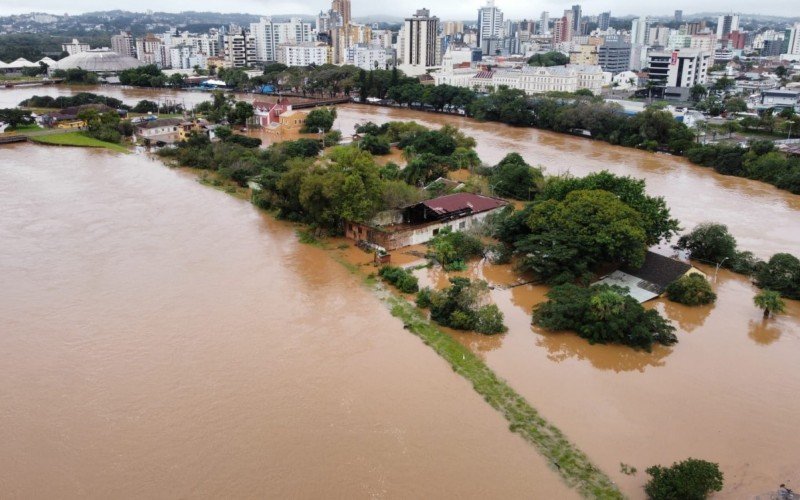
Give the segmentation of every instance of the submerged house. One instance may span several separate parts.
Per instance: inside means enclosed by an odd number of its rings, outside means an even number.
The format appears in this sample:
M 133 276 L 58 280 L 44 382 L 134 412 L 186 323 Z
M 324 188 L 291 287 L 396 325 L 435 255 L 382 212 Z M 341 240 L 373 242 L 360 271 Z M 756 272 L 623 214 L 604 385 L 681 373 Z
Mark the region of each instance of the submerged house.
M 669 284 L 686 275 L 696 273 L 704 275 L 700 270 L 694 268 L 691 264 L 652 252 L 648 251 L 642 266 L 638 268 L 624 267 L 601 278 L 597 283 L 626 287 L 630 296 L 642 303 L 658 297 L 663 294 Z
M 352 222 L 345 222 L 345 234 L 347 238 L 368 243 L 382 248 L 388 251 L 407 246 L 426 243 L 446 227 L 456 231 L 466 230 L 480 223 L 489 215 L 501 209 L 508 204 L 505 200 L 471 193 L 456 193 L 423 201 L 405 208 L 381 213 L 367 224 Z

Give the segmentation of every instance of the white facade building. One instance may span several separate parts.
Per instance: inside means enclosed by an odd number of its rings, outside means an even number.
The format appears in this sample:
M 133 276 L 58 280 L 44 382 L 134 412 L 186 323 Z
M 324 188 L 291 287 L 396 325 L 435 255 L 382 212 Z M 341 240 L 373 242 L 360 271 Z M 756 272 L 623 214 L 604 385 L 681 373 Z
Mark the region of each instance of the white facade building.
M 348 63 L 368 71 L 376 69 L 388 69 L 389 62 L 392 58 L 391 49 L 387 49 L 379 46 L 373 46 L 362 44 L 350 46 L 347 50 L 347 59 Z
M 77 39 L 73 39 L 71 43 L 62 44 L 62 51 L 67 52 L 70 56 L 78 53 L 85 52 L 90 50 L 90 45 L 85 43 L 80 43 Z
M 501 38 L 503 35 L 503 14 L 501 10 L 494 5 L 494 0 L 488 0 L 487 5 L 478 9 L 478 20 L 477 24 L 478 34 L 477 44 L 480 48 L 483 44 L 483 40 L 489 38 Z
M 398 36 L 398 55 L 401 63 L 400 67 L 407 75 L 419 75 L 424 73 L 427 68 L 435 67 L 439 65 L 441 57 L 441 46 L 439 34 L 439 17 L 431 17 L 429 9 L 420 9 L 411 18 L 406 18 L 403 26 Z
M 326 44 L 319 42 L 304 42 L 297 44 L 287 44 L 279 45 L 277 51 L 277 61 L 290 67 L 305 67 L 313 64 L 318 66 L 323 65 L 328 63 L 330 59 L 330 48 Z
M 789 41 L 788 45 L 787 54 L 792 55 L 800 55 L 800 23 L 794 23 L 793 27 L 789 31 Z
M 299 18 L 292 18 L 287 22 L 273 22 L 271 18 L 265 16 L 257 23 L 251 23 L 250 31 L 255 40 L 256 60 L 261 61 L 276 61 L 278 56 L 277 46 L 284 44 L 297 44 L 314 41 L 314 36 L 311 25 Z
M 681 49 L 670 52 L 653 52 L 648 55 L 648 76 L 651 81 L 657 82 L 660 86 L 690 88 L 696 84 L 703 84 L 707 82 L 709 68 L 713 61 L 709 53 L 692 49 Z

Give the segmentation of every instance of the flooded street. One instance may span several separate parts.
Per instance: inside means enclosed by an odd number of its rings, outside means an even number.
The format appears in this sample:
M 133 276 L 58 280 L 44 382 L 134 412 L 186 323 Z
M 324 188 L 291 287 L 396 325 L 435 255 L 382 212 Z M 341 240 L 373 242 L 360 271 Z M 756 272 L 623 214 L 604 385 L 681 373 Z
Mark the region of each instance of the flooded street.
M 0 269 L 7 284 L 0 291 L 0 346 L 4 359 L 0 395 L 0 440 L 8 451 L 0 455 L 0 489 L 16 496 L 254 496 L 519 497 L 562 498 L 570 493 L 534 450 L 506 428 L 507 424 L 430 350 L 417 340 L 323 250 L 298 244 L 292 229 L 258 213 L 248 204 L 197 184 L 188 173 L 170 170 L 141 156 L 25 146 L 0 148 Z M 591 345 L 573 334 L 545 332 L 530 326 L 531 307 L 545 299 L 546 287 L 527 285 L 505 288 L 517 278 L 510 267 L 480 263 L 463 273 L 493 282 L 492 298 L 504 312 L 509 333 L 491 337 L 452 331 L 634 498 L 642 498 L 647 466 L 695 457 L 718 462 L 726 477 L 721 498 L 752 498 L 783 484 L 800 491 L 800 303 L 787 301 L 787 314 L 765 322 L 751 300 L 757 290 L 746 278 L 721 270 L 713 287 L 719 297 L 714 305 L 692 308 L 661 300 L 650 303 L 673 322 L 680 343 L 647 353 L 620 346 Z M 707 220 L 726 223 L 741 247 L 763 258 L 782 251 L 800 255 L 800 197 L 759 182 L 720 175 L 685 160 L 537 130 L 397 109 L 344 104 L 334 125 L 346 135 L 366 121 L 414 120 L 426 126 L 454 125 L 476 139 L 479 156 L 492 165 L 512 150 L 551 173 L 583 175 L 604 169 L 646 180 L 649 194 L 663 196 L 685 229 Z M 66 86 L 0 90 L 0 107 L 12 106 L 32 94 L 71 93 Z M 161 90 L 109 88 L 93 89 L 132 103 L 157 98 Z M 415 270 L 421 285 L 445 286 L 447 277 L 437 268 Z M 338 251 L 349 260 L 368 262 L 372 258 L 353 248 Z M 405 265 L 418 258 L 397 253 L 392 261 Z M 636 476 L 621 474 L 620 462 L 638 468 Z M 208 98 L 208 94 L 180 93 L 186 99 Z M 702 267 L 713 281 L 715 269 Z
M 529 444 L 508 431 L 507 423 L 429 348 L 407 332 L 357 279 L 319 249 L 298 243 L 293 229 L 258 212 L 251 204 L 198 184 L 192 176 L 138 155 L 117 155 L 100 151 L 24 145 L 0 148 L 0 357 L 0 490 L 3 498 L 173 498 L 204 497 L 429 498 L 433 497 L 558 498 L 575 496 Z

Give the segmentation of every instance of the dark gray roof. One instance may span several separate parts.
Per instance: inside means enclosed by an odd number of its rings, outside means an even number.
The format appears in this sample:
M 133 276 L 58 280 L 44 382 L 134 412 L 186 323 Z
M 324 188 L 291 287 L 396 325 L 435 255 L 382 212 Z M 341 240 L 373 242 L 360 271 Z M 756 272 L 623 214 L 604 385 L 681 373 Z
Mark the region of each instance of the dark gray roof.
M 623 268 L 624 272 L 653 284 L 663 291 L 668 285 L 682 276 L 691 269 L 691 265 L 653 252 L 647 251 L 644 264 L 639 269 L 627 267 Z

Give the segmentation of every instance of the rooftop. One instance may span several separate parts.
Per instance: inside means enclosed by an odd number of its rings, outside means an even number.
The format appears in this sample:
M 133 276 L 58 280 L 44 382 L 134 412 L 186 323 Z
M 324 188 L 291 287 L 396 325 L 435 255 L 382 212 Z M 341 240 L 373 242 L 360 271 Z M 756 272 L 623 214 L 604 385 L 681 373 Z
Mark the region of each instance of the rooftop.
M 146 64 L 134 58 L 121 55 L 106 48 L 107 49 L 95 49 L 71 55 L 60 60 L 50 67 L 55 70 L 81 69 L 93 72 L 104 73 L 113 73 L 143 66 Z
M 439 215 L 444 215 L 465 210 L 470 209 L 472 213 L 478 213 L 494 209 L 508 204 L 505 200 L 471 193 L 456 193 L 424 201 L 420 203 Z

